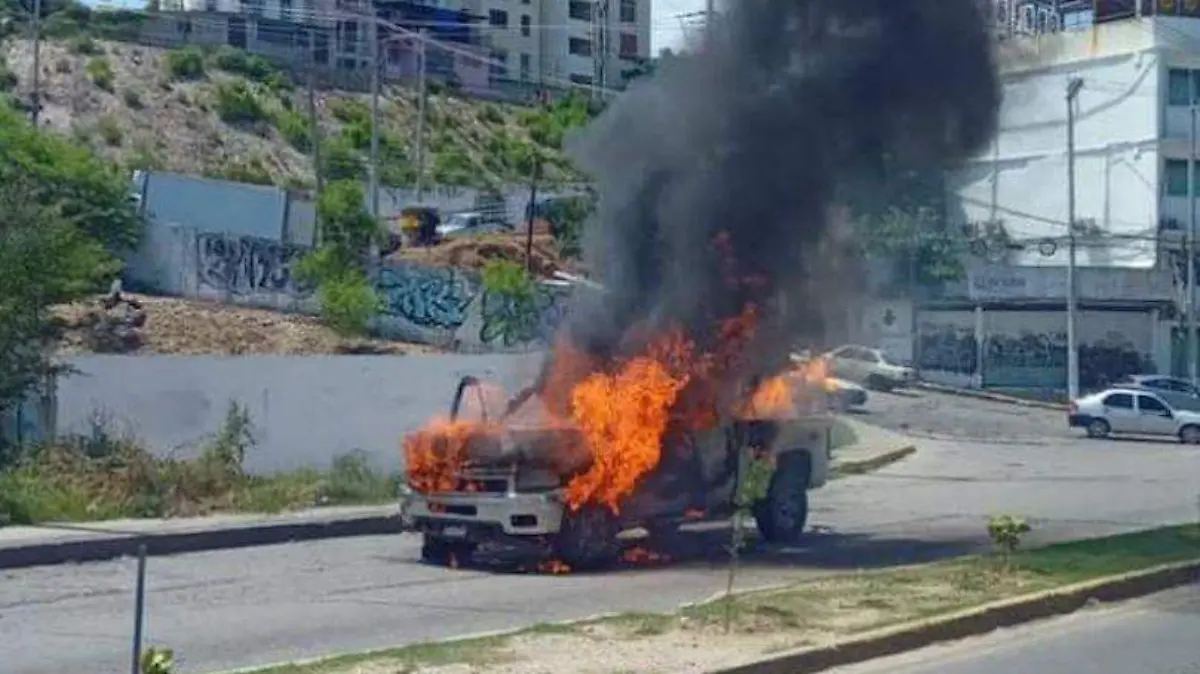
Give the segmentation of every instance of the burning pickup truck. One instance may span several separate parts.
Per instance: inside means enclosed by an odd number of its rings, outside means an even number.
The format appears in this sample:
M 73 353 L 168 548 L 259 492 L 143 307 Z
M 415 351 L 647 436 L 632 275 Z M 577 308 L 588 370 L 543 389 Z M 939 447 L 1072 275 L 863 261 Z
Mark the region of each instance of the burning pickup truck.
M 537 392 L 527 390 L 506 404 L 492 385 L 467 376 L 457 386 L 448 421 L 406 440 L 409 480 L 401 495 L 401 513 L 408 525 L 423 535 L 422 559 L 430 563 L 453 564 L 481 557 L 555 560 L 573 569 L 600 568 L 619 560 L 622 550 L 619 533 L 640 526 L 655 536 L 673 531 L 684 523 L 728 519 L 734 512 L 740 473 L 754 461 L 765 461 L 772 469 L 765 495 L 752 506 L 760 534 L 769 542 L 794 543 L 807 525 L 808 491 L 823 486 L 829 474 L 831 417 L 822 403 L 806 410 L 793 395 L 806 382 L 777 378 L 759 387 L 750 404 L 727 421 L 676 434 L 654 433 L 663 424 L 652 401 L 617 386 L 605 389 L 606 399 L 591 418 L 573 424 L 545 412 Z M 636 372 L 637 389 L 653 388 L 653 373 Z M 576 390 L 576 403 L 586 406 L 586 396 Z

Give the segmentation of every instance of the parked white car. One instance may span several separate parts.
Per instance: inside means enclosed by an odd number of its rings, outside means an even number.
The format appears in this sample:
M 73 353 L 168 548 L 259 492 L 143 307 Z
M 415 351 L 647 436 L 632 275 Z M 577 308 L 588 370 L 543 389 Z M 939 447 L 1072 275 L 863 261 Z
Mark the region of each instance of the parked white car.
M 824 354 L 830 374 L 839 378 L 864 384 L 867 388 L 884 391 L 913 384 L 914 373 L 912 368 L 891 362 L 881 350 L 857 345 L 844 345 Z
M 1172 436 L 1187 444 L 1200 444 L 1200 413 L 1174 407 L 1158 394 L 1147 389 L 1125 388 L 1111 388 L 1076 400 L 1068 406 L 1068 423 L 1071 428 L 1085 428 L 1089 437 L 1106 437 L 1113 433 L 1126 434 Z

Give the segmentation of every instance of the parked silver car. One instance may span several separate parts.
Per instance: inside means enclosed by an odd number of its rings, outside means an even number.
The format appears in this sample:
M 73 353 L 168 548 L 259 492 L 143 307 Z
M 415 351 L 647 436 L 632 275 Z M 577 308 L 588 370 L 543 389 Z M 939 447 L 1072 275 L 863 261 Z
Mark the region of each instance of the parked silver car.
M 1121 434 L 1172 436 L 1187 444 L 1200 444 L 1200 412 L 1173 406 L 1164 397 L 1149 389 L 1130 387 L 1117 387 L 1082 397 L 1070 403 L 1068 407 L 1068 425 L 1073 428 L 1084 428 L 1089 437 L 1107 437 L 1114 433 Z

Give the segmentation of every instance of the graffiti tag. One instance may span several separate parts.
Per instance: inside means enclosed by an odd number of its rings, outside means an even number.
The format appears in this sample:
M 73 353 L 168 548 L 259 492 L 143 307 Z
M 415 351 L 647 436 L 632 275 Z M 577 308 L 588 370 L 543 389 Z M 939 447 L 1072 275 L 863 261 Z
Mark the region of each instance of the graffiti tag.
M 508 347 L 524 344 L 547 344 L 563 320 L 566 312 L 566 302 L 560 301 L 557 295 L 551 291 L 538 289 L 531 298 L 488 292 L 483 293 L 481 309 L 482 323 L 479 338 L 483 344 L 498 344 Z
M 197 274 L 202 284 L 239 295 L 246 295 L 268 292 L 283 292 L 297 296 L 308 295 L 312 289 L 298 282 L 292 274 L 292 267 L 306 252 L 305 248 L 253 237 L 241 237 L 222 234 L 205 233 L 197 235 Z
M 406 267 L 381 269 L 375 286 L 383 300 L 385 313 L 403 318 L 412 323 L 424 328 L 457 329 L 467 320 L 467 309 L 474 297 L 474 289 L 468 278 L 452 269 Z

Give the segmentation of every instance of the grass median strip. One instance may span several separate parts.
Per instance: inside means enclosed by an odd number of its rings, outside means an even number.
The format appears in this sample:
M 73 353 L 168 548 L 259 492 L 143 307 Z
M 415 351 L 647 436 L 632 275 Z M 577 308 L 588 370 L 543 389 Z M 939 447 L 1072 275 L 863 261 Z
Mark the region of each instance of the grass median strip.
M 1187 525 L 1051 546 L 1017 553 L 1009 557 L 965 557 L 927 565 L 835 575 L 804 581 L 783 589 L 750 593 L 687 608 L 675 614 L 630 614 L 580 623 L 540 625 L 506 636 L 433 643 L 261 669 L 254 674 L 533 674 L 643 672 L 711 670 L 789 649 L 830 644 L 873 629 L 958 611 L 991 602 L 1175 562 L 1200 559 L 1200 525 Z

